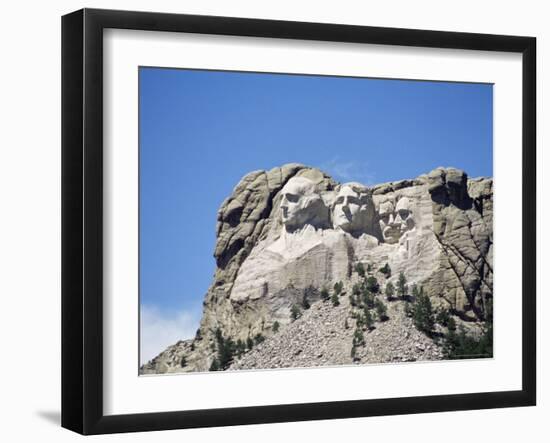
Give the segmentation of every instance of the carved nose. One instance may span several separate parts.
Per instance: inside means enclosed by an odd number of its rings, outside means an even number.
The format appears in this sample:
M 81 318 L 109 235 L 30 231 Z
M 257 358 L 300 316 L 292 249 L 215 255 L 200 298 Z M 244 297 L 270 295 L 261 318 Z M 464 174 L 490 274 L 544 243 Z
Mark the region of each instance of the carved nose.
M 342 210 L 345 215 L 348 219 L 351 219 L 351 213 L 349 207 L 346 205 L 345 204 L 342 208 Z

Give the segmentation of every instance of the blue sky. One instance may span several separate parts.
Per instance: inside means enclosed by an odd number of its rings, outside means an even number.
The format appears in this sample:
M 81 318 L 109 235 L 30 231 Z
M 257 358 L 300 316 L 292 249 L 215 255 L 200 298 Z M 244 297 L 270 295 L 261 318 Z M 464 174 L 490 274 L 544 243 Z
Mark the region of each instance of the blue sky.
M 142 353 L 146 358 L 158 346 L 165 347 L 182 336 L 190 336 L 198 325 L 202 301 L 210 283 L 215 267 L 213 254 L 217 210 L 242 176 L 253 170 L 269 169 L 292 161 L 321 168 L 340 181 L 357 181 L 370 184 L 415 177 L 438 166 L 453 166 L 463 169 L 471 176 L 492 176 L 492 113 L 493 92 L 492 85 L 415 81 L 145 68 L 139 68 L 140 91 L 140 291 L 142 314 Z

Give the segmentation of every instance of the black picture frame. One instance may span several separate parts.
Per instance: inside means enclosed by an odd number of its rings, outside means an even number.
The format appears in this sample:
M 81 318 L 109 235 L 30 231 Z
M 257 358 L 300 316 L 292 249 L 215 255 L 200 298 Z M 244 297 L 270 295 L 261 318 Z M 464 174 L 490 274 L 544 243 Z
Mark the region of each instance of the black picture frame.
M 311 420 L 525 406 L 536 405 L 536 88 L 536 38 L 526 37 L 371 27 L 207 16 L 83 9 L 64 16 L 62 20 L 62 426 L 82 434 L 96 434 Z M 310 40 L 506 52 L 522 54 L 522 194 L 523 198 L 522 217 L 522 390 L 493 392 L 297 404 L 280 404 L 263 406 L 106 416 L 103 412 L 103 301 L 102 297 L 103 267 L 103 147 L 103 31 L 108 28 Z

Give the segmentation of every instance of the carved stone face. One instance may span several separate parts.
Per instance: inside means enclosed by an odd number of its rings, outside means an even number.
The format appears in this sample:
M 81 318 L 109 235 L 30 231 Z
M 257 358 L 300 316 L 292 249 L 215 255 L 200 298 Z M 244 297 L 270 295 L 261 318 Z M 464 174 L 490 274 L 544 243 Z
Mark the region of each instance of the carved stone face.
M 352 183 L 348 183 L 341 186 L 332 205 L 332 222 L 334 229 L 340 229 L 353 235 L 358 236 L 362 234 L 372 234 L 374 215 L 374 204 L 371 196 L 368 190 L 362 185 Z
M 351 230 L 354 226 L 354 220 L 357 225 L 358 214 L 362 207 L 359 193 L 354 191 L 350 186 L 343 186 L 336 197 L 332 211 L 332 222 L 335 228 L 339 228 L 345 231 Z
M 281 191 L 281 201 L 280 205 L 281 211 L 281 219 L 287 231 L 293 231 L 302 227 L 307 224 L 317 227 L 326 227 L 328 220 L 328 210 L 320 196 L 316 193 L 315 184 L 309 179 L 302 177 L 294 177 L 287 182 Z
M 393 202 L 386 202 L 380 205 L 379 213 L 380 219 L 380 226 L 385 243 L 397 243 L 402 235 L 406 232 L 413 229 L 415 225 L 409 200 L 407 197 L 402 197 L 394 208 Z
M 402 197 L 398 202 L 395 209 L 395 213 L 394 224 L 399 225 L 402 232 L 412 229 L 414 226 L 414 221 L 412 215 L 412 211 L 410 207 L 410 203 L 408 197 Z

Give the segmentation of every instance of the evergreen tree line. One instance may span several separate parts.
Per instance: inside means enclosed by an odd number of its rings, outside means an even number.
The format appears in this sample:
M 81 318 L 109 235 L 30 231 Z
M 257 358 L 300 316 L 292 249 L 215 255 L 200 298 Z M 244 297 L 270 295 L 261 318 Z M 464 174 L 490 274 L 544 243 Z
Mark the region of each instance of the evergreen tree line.
M 352 316 L 356 321 L 356 328 L 353 336 L 351 352 L 351 359 L 357 360 L 357 347 L 365 345 L 364 330 L 373 330 L 375 323 L 375 316 L 380 321 L 384 321 L 388 320 L 386 305 L 377 296 L 381 291 L 380 285 L 376 277 L 372 274 L 372 267 L 369 263 L 365 269 L 363 263 L 357 263 L 354 269 L 357 274 L 362 278 L 362 281 L 353 285 L 350 297 L 350 304 L 355 308 L 359 308 L 360 312 L 352 311 Z M 382 267 L 378 271 L 387 277 L 391 276 L 391 268 L 387 263 Z
M 228 337 L 224 337 L 223 333 L 219 327 L 214 331 L 215 341 L 214 347 L 216 350 L 216 356 L 213 360 L 209 369 L 211 371 L 226 370 L 234 360 L 235 357 L 239 357 L 246 352 L 250 351 L 254 346 L 259 344 L 265 340 L 265 337 L 260 333 L 256 334 L 253 338 L 249 337 L 244 341 L 240 339 L 235 341 Z

